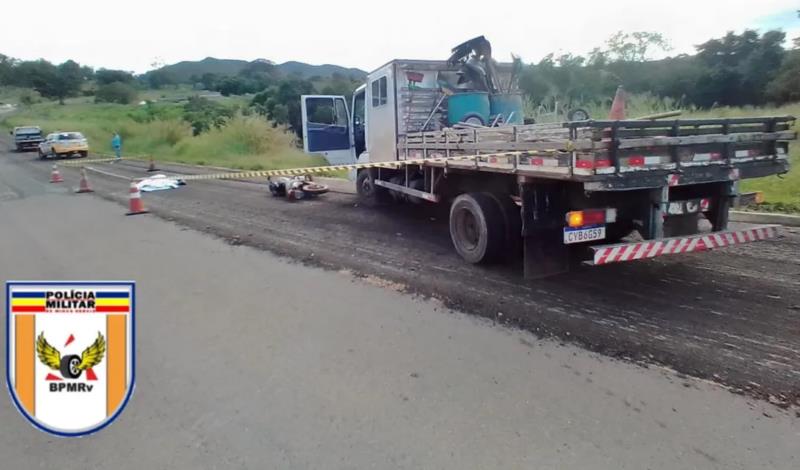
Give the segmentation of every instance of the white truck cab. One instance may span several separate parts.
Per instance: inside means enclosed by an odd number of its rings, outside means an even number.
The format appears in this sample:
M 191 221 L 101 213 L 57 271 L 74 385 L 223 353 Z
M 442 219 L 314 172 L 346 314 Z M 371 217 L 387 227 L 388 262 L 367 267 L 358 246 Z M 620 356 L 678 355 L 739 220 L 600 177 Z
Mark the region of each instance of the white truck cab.
M 398 153 L 398 140 L 406 134 L 426 130 L 437 130 L 447 109 L 442 105 L 443 93 L 440 84 L 443 77 L 456 75 L 459 68 L 445 61 L 429 60 L 393 60 L 369 73 L 365 84 L 358 87 L 354 92 L 349 109 L 343 96 L 319 95 L 302 95 L 302 114 L 304 149 L 308 153 L 322 154 L 331 164 L 395 161 L 402 157 Z M 501 76 L 506 77 L 510 72 L 510 64 L 499 64 Z M 349 141 L 345 141 L 345 135 L 349 135 Z

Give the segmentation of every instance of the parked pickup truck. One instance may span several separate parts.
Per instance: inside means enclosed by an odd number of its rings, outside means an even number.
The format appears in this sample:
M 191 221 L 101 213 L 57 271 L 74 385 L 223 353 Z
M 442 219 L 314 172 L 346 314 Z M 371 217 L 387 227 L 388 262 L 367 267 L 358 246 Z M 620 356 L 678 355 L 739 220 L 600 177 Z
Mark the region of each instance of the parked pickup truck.
M 424 159 L 438 159 L 409 165 L 358 169 L 356 191 L 365 201 L 387 203 L 398 201 L 444 203 L 450 206 L 449 230 L 455 250 L 469 263 L 491 263 L 522 255 L 525 277 L 536 278 L 566 271 L 577 262 L 601 265 L 711 249 L 776 237 L 775 225 L 728 230 L 728 211 L 737 196 L 740 180 L 785 173 L 789 170 L 788 141 L 796 139 L 791 116 L 725 119 L 645 120 L 616 119 L 525 125 L 522 115 L 501 118 L 484 106 L 453 125 L 452 99 L 462 91 L 447 91 L 444 84 L 465 68 L 450 61 L 394 60 L 369 73 L 365 84 L 355 90 L 349 107 L 343 96 L 302 96 L 304 150 L 324 155 L 332 164 L 390 162 Z M 510 83 L 511 64 L 495 64 L 498 83 Z M 510 86 L 505 94 L 515 94 Z
M 38 148 L 39 144 L 43 141 L 42 132 L 40 128 L 36 126 L 22 126 L 20 127 L 16 127 L 10 133 L 14 138 L 14 143 L 17 151 L 34 150 Z

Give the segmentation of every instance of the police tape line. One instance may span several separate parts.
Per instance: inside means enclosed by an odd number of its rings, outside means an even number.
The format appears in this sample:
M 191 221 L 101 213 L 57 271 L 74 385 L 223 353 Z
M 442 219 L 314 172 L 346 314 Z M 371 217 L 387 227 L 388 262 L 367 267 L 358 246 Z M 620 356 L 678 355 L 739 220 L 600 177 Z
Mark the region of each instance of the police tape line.
M 468 161 L 480 159 L 515 157 L 525 155 L 547 153 L 563 153 L 565 150 L 549 149 L 547 150 L 522 151 L 476 154 L 472 155 L 428 158 L 352 164 L 294 168 L 290 169 L 268 170 L 236 171 L 202 174 L 180 175 L 182 174 L 171 175 L 184 181 L 203 180 L 244 179 L 278 176 L 293 176 L 324 173 L 335 171 L 380 168 L 394 169 L 411 165 L 423 165 L 429 163 L 446 163 L 452 161 Z M 124 160 L 139 161 L 146 161 L 141 157 L 110 157 L 101 159 L 65 162 L 65 166 L 82 166 L 88 163 L 99 163 Z M 140 178 L 130 178 L 135 180 Z
M 83 159 L 75 161 L 67 161 L 60 163 L 64 166 L 70 167 L 71 166 L 84 166 L 85 164 L 98 163 L 103 163 L 107 162 L 123 160 L 123 158 L 109 157 L 108 158 L 88 159 L 89 160 Z
M 375 168 L 384 168 L 393 169 L 409 165 L 421 165 L 426 163 L 430 163 L 450 161 L 462 161 L 471 160 L 480 157 L 476 155 L 462 156 L 406 160 L 382 162 L 348 164 L 344 165 L 334 165 L 274 170 L 260 170 L 206 174 L 186 175 L 175 175 L 184 181 L 199 180 L 232 179 L 243 179 L 278 176 L 294 176 L 310 174 L 325 173 L 333 171 L 352 170 Z

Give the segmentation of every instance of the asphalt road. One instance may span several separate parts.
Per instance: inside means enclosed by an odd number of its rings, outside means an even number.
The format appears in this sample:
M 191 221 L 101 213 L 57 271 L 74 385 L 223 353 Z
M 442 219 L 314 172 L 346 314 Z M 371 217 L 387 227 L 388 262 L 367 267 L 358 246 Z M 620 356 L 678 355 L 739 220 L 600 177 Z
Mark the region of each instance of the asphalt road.
M 684 374 L 704 378 L 729 386 L 735 392 L 766 399 L 782 406 L 800 404 L 800 229 L 785 229 L 779 240 L 750 244 L 709 253 L 681 255 L 599 268 L 584 268 L 568 274 L 533 282 L 523 282 L 520 266 L 476 267 L 464 263 L 453 251 L 448 233 L 446 212 L 433 206 L 389 206 L 378 209 L 359 206 L 352 194 L 330 193 L 317 200 L 294 203 L 269 197 L 263 181 L 198 181 L 178 190 L 144 195 L 145 204 L 154 214 L 225 239 L 234 244 L 244 244 L 335 270 L 347 269 L 359 275 L 376 276 L 402 285 L 404 290 L 441 299 L 447 306 L 582 346 L 608 356 L 670 367 Z M 125 162 L 91 165 L 90 180 L 100 196 L 126 204 L 129 178 L 145 176 L 145 163 Z M 34 154 L 1 154 L 19 173 L 46 182 L 52 162 L 40 162 Z M 77 186 L 78 174 L 76 168 L 61 168 L 69 185 Z M 164 168 L 182 173 L 210 171 L 181 166 Z
M 0 452 L 2 468 L 116 468 L 515 468 L 672 469 L 677 468 L 796 469 L 800 419 L 794 413 L 731 392 L 713 383 L 679 375 L 667 369 L 634 365 L 447 308 L 442 301 L 410 295 L 389 279 L 400 270 L 416 266 L 423 281 L 435 275 L 456 282 L 475 270 L 458 269 L 440 243 L 436 225 L 420 235 L 394 233 L 386 247 L 406 246 L 406 255 L 381 269 L 387 276 L 377 277 L 352 270 L 377 249 L 373 243 L 357 243 L 371 237 L 385 240 L 393 218 L 414 218 L 402 212 L 388 218 L 354 206 L 345 196 L 329 195 L 326 200 L 293 205 L 268 199 L 261 187 L 239 183 L 202 183 L 168 193 L 145 196 L 150 208 L 167 217 L 177 214 L 176 202 L 198 218 L 192 224 L 229 237 L 222 240 L 151 215 L 124 217 L 124 207 L 92 195 L 74 195 L 75 175 L 68 170 L 66 184 L 46 184 L 46 168 L 27 154 L 0 154 L 0 276 L 5 279 L 137 279 L 137 388 L 128 408 L 115 424 L 95 435 L 77 440 L 53 438 L 30 427 L 7 399 L 0 400 Z M 321 269 L 239 244 L 281 237 L 296 235 L 284 252 L 307 250 L 305 257 L 330 268 L 337 258 L 321 254 L 334 252 L 347 261 L 338 269 Z M 488 272 L 477 286 L 463 285 L 461 290 L 489 291 L 502 280 L 511 287 L 545 293 L 546 286 L 523 287 L 512 271 Z M 359 232 L 337 230 L 351 212 L 360 217 L 381 217 L 385 226 Z M 125 183 L 108 177 L 93 180 L 102 197 L 124 194 Z M 429 259 L 416 259 L 415 241 L 433 252 Z M 493 298 L 497 311 L 516 301 Z M 543 305 L 553 300 L 541 293 Z M 565 309 L 565 321 L 575 315 Z

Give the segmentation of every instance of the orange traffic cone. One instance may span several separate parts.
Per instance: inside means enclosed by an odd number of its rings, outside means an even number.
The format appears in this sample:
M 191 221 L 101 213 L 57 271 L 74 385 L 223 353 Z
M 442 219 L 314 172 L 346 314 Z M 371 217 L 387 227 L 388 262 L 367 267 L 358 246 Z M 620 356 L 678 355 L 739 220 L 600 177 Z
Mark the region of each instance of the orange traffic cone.
M 139 189 L 135 181 L 132 181 L 130 186 L 129 207 L 129 212 L 126 213 L 126 215 L 130 215 L 143 214 L 149 212 L 144 208 Z
M 147 172 L 152 172 L 159 171 L 156 167 L 155 162 L 153 157 L 151 156 L 149 160 L 149 166 Z
M 60 183 L 64 181 L 62 176 L 61 176 L 56 164 L 54 164 L 52 168 L 50 183 Z
M 611 109 L 609 115 L 610 120 L 625 120 L 625 93 L 623 87 L 620 85 L 617 89 L 615 96 L 612 103 Z
M 86 193 L 93 192 L 89 184 L 85 168 L 81 168 L 81 175 L 79 189 L 75 193 Z

